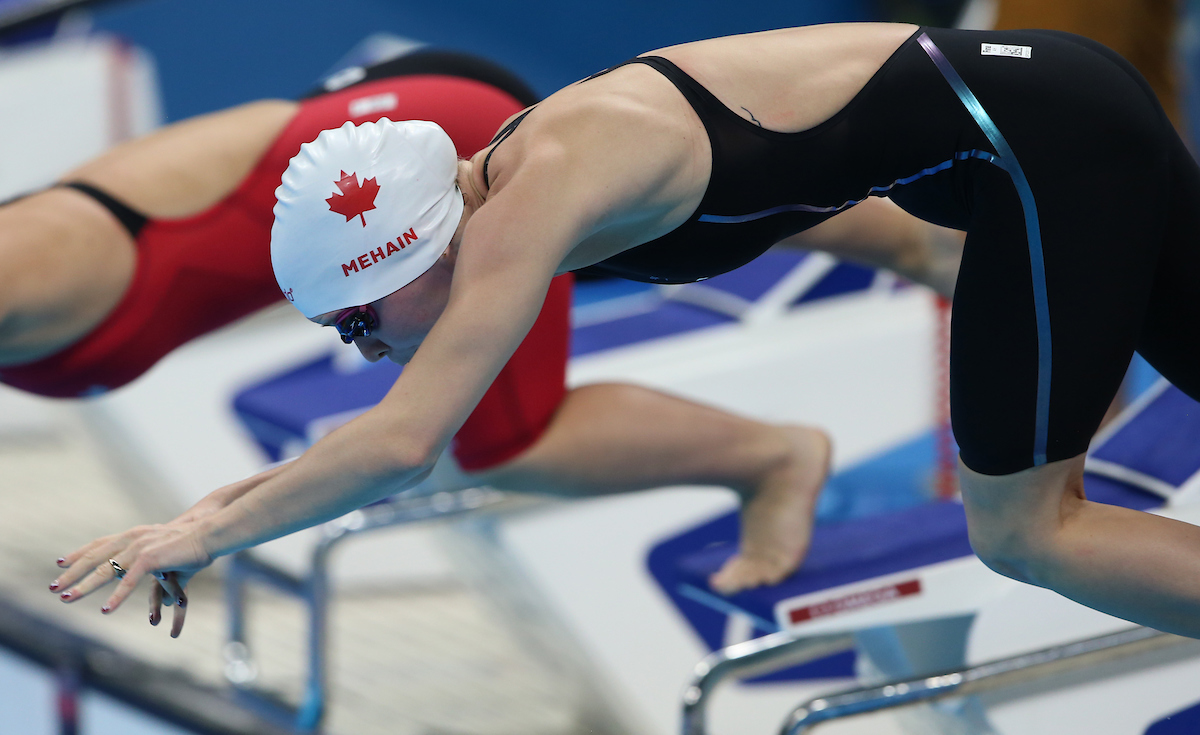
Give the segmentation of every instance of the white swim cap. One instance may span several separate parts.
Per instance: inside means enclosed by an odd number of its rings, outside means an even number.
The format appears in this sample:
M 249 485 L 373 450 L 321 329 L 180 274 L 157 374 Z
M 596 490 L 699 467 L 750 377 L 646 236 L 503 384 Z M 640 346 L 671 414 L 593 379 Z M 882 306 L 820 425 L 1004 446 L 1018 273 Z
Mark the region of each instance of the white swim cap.
M 284 294 L 307 317 L 366 304 L 395 292 L 428 271 L 449 244 L 462 216 L 464 200 L 456 185 L 458 155 L 450 138 L 437 124 L 425 121 L 395 122 L 385 118 L 377 121 L 322 131 L 314 142 L 304 144 L 290 163 L 277 190 L 271 239 L 271 258 L 277 282 Z

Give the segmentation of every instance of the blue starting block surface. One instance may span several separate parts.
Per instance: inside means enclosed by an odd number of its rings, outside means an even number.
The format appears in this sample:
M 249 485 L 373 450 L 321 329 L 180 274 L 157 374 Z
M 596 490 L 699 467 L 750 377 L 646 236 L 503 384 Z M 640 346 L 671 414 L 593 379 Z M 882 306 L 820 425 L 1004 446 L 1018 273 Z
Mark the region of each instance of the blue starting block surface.
M 877 509 L 891 504 L 895 510 L 856 518 L 840 517 L 833 523 L 817 523 L 808 555 L 800 569 L 777 586 L 746 591 L 727 597 L 714 592 L 706 581 L 735 553 L 739 538 L 739 518 L 736 512 L 723 515 L 656 544 L 647 556 L 649 571 L 693 630 L 713 651 L 723 647 L 731 614 L 751 620 L 757 633 L 766 634 L 780 630 L 775 618 L 776 604 L 795 597 L 971 555 L 963 507 L 954 501 L 926 502 L 912 506 L 912 488 L 921 481 L 905 474 L 933 464 L 932 440 L 928 436 L 832 476 L 826 491 L 888 496 L 899 487 L 909 500 L 897 505 L 895 497 L 872 503 L 857 499 L 861 507 Z M 1173 387 L 1163 387 L 1124 415 L 1115 430 L 1108 431 L 1092 452 L 1118 467 L 1136 466 L 1136 476 L 1171 477 L 1176 487 L 1200 470 L 1200 441 L 1176 440 L 1179 436 L 1200 438 L 1200 406 Z M 1138 483 L 1119 480 L 1120 472 L 1105 464 L 1105 474 L 1087 473 L 1086 488 L 1090 500 L 1142 510 L 1161 506 L 1166 498 Z M 759 679 L 764 681 L 853 676 L 853 657 L 843 654 Z M 913 453 L 928 452 L 928 464 L 913 460 Z M 874 487 L 852 481 L 856 478 L 874 478 Z M 1160 453 L 1163 441 L 1173 444 L 1175 452 Z M 837 507 L 848 503 L 828 503 L 823 497 L 821 505 Z M 880 482 L 891 470 L 894 474 L 890 482 Z
M 596 323 L 584 323 L 573 329 L 572 356 L 581 356 L 614 348 L 737 321 L 734 315 L 695 304 L 664 299 L 652 308 Z M 765 296 L 784 276 L 802 264 L 808 256 L 798 251 L 771 251 L 738 269 L 703 282 L 703 287 L 718 290 L 751 305 Z M 817 300 L 867 289 L 873 284 L 876 274 L 874 270 L 847 263 L 840 263 L 791 301 L 792 308 Z M 608 290 L 628 291 L 628 282 L 594 284 L 586 282 L 577 285 L 577 302 L 589 300 L 592 293 Z M 653 286 L 643 285 L 649 290 L 658 290 Z
M 301 365 L 241 390 L 234 398 L 235 413 L 268 455 L 276 461 L 309 445 L 321 422 L 366 410 L 382 399 L 402 370 L 392 363 L 378 363 L 352 371 L 339 370 L 333 359 L 326 357 Z M 572 357 L 576 357 L 618 347 L 641 343 L 737 321 L 736 317 L 726 312 L 669 299 L 660 287 L 610 279 L 578 283 L 575 292 L 575 315 L 587 312 L 591 316 L 572 330 Z M 751 305 L 804 263 L 809 256 L 801 251 L 768 252 L 742 268 L 704 282 L 703 288 L 712 289 Z M 869 288 L 875 277 L 875 270 L 840 263 L 791 300 L 794 307 L 819 299 Z M 605 302 L 616 306 L 606 311 Z
M 1195 735 L 1200 732 L 1200 703 L 1172 714 L 1153 724 L 1145 731 L 1144 735 Z
M 1089 471 L 1094 475 L 1108 475 L 1167 497 L 1173 495 L 1186 482 L 1200 471 L 1200 405 L 1165 381 L 1161 381 L 1140 398 L 1135 406 L 1142 408 L 1122 415 L 1113 427 L 1106 427 L 1095 447 L 1089 454 Z
M 297 453 L 310 443 L 315 428 L 320 421 L 356 411 L 363 411 L 378 403 L 391 387 L 401 372 L 401 367 L 389 362 L 374 363 L 351 374 L 337 368 L 331 356 L 313 361 L 247 388 L 235 396 L 233 406 L 236 414 L 268 456 L 274 461 Z

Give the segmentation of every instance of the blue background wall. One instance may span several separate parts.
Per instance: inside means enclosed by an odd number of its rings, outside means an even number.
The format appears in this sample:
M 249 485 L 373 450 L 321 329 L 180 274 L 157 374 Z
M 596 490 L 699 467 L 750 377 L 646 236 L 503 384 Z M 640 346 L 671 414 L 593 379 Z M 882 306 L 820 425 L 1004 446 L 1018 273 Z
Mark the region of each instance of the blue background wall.
M 599 2 L 536 0 L 466 0 L 419 3 L 405 0 L 129 0 L 99 7 L 92 13 L 97 27 L 118 34 L 149 50 L 158 62 L 169 121 L 259 98 L 296 96 L 306 90 L 355 44 L 373 32 L 384 31 L 443 47 L 478 53 L 511 68 L 543 95 L 626 58 L 654 48 L 707 37 L 821 22 L 873 19 L 872 0 L 606 0 Z

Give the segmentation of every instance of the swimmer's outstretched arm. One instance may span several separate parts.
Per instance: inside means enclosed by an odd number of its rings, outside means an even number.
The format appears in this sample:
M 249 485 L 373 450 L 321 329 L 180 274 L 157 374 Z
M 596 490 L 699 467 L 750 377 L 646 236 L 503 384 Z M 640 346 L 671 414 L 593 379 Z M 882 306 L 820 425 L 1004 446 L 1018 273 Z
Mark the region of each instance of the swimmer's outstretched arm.
M 135 528 L 128 532 L 99 538 L 59 559 L 58 566 L 69 570 L 50 584 L 50 591 L 62 593 L 64 602 L 72 602 L 83 595 L 79 587 L 70 587 L 74 578 L 68 571 L 82 559 L 85 565 L 97 560 L 99 565 L 130 546 L 130 537 L 152 531 L 163 532 L 168 526 L 187 527 L 217 512 L 282 471 L 285 465 L 281 464 L 269 468 L 254 476 L 215 490 L 168 524 Z M 152 626 L 161 622 L 161 609 L 164 604 L 175 609 L 171 637 L 179 637 L 186 615 L 186 595 L 184 591 L 192 575 L 204 565 L 200 565 L 191 570 L 180 570 L 161 576 L 151 591 L 149 616 Z
M 178 525 L 193 523 L 216 513 L 263 483 L 281 473 L 287 464 L 277 464 L 251 477 L 220 488 L 210 493 L 169 523 Z M 69 567 L 82 557 L 89 555 L 105 555 L 119 547 L 121 543 L 119 534 L 97 539 L 61 558 L 58 562 L 59 567 Z M 50 589 L 55 592 L 64 585 L 65 575 L 51 584 Z
M 184 523 L 199 520 L 217 512 L 263 483 L 281 473 L 286 466 L 287 461 L 271 466 L 256 475 L 220 488 L 207 495 L 171 522 L 177 523 Z
M 506 463 L 472 477 L 479 483 L 507 490 L 573 497 L 591 497 L 673 485 L 711 485 L 731 488 L 742 498 L 742 551 L 711 580 L 715 588 L 729 593 L 748 586 L 776 583 L 794 570 L 808 549 L 816 500 L 827 476 L 832 448 L 825 432 L 812 427 L 769 424 L 736 415 L 655 390 L 629 384 L 605 383 L 570 389 L 541 437 L 527 450 Z M 279 474 L 286 468 L 283 464 L 214 491 L 169 524 L 184 526 L 212 515 Z M 97 540 L 65 557 L 59 565 L 69 567 L 87 554 L 105 561 L 127 544 L 121 534 Z M 151 621 L 160 620 L 160 602 L 172 607 L 190 575 L 179 575 L 177 586 L 161 585 L 152 590 Z M 185 610 L 177 609 L 173 634 L 179 634 Z M 64 581 L 60 578 L 51 589 L 58 590 Z
M 617 251 L 618 244 L 600 239 L 597 253 L 573 254 L 577 245 L 610 225 L 618 229 L 635 217 L 670 217 L 680 208 L 678 191 L 694 189 L 695 134 L 672 117 L 643 112 L 643 107 L 581 104 L 563 114 L 548 117 L 546 126 L 531 118 L 525 125 L 540 128 L 517 146 L 513 140 L 493 163 L 494 179 L 485 204 L 470 217 L 460 245 L 447 307 L 392 389 L 376 407 L 325 437 L 296 461 L 212 515 L 187 523 L 135 529 L 119 536 L 124 546 L 108 557 L 85 553 L 59 579 L 78 600 L 112 580 L 107 558 L 115 558 L 128 573 L 110 596 L 104 609 L 113 610 L 127 598 L 142 575 L 163 571 L 189 575 L 221 556 L 327 521 L 421 481 L 534 323 L 555 272 L 593 263 Z M 611 136 L 595 136 L 597 126 L 614 131 Z
M 534 322 L 550 282 L 567 251 L 583 237 L 578 213 L 589 208 L 569 199 L 572 189 L 556 184 L 555 170 L 546 170 L 535 157 L 474 215 L 465 231 L 447 308 L 390 392 L 379 405 L 316 443 L 307 453 L 214 514 L 188 523 L 138 528 L 118 535 L 122 547 L 107 556 L 85 552 L 59 578 L 75 601 L 110 581 L 113 575 L 102 562 L 114 557 L 128 572 L 104 606 L 113 611 L 130 595 L 141 575 L 164 570 L 191 575 L 216 558 L 334 518 L 422 481 Z

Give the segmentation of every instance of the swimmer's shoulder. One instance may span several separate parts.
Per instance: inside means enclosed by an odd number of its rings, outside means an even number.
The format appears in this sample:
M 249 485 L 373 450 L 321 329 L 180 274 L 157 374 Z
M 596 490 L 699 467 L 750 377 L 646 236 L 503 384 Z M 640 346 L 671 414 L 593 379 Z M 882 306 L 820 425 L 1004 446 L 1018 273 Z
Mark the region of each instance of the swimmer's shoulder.
M 496 189 L 519 168 L 535 167 L 542 171 L 558 166 L 586 169 L 594 175 L 623 177 L 632 185 L 631 175 L 635 177 L 691 155 L 696 136 L 707 138 L 687 103 L 666 78 L 646 65 L 637 64 L 615 70 L 612 74 L 562 89 L 533 107 L 509 119 L 494 142 L 473 157 L 477 167 L 487 162 L 489 188 Z

